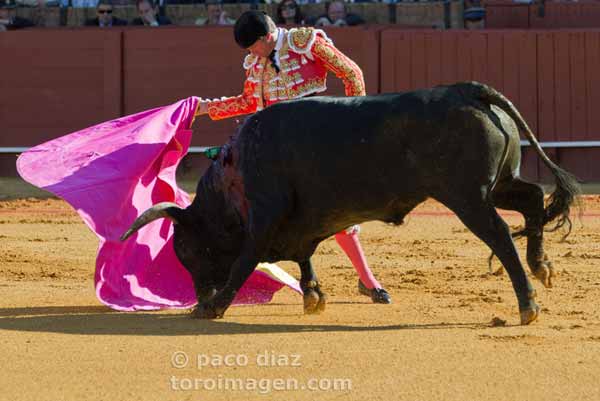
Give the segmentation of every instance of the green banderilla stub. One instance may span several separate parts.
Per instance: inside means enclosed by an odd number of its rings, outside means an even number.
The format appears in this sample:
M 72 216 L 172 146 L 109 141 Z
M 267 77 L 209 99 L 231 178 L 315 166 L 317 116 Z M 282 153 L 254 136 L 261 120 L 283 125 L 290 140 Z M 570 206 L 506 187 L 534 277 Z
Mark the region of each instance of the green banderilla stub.
M 208 148 L 203 152 L 206 157 L 212 160 L 216 160 L 220 152 L 221 148 L 220 146 L 216 146 L 214 147 L 210 147 Z

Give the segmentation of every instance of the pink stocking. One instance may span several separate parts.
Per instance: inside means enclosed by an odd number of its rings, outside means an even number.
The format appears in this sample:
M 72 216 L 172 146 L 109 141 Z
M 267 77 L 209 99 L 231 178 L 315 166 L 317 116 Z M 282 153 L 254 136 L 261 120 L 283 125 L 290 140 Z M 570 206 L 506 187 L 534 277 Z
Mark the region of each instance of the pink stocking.
M 352 229 L 342 231 L 336 234 L 335 237 L 336 241 L 351 261 L 355 268 L 363 284 L 369 289 L 378 288 L 382 288 L 379 282 L 375 278 L 369 268 L 358 237 L 357 229 L 351 228 Z M 352 231 L 349 233 L 346 231 Z

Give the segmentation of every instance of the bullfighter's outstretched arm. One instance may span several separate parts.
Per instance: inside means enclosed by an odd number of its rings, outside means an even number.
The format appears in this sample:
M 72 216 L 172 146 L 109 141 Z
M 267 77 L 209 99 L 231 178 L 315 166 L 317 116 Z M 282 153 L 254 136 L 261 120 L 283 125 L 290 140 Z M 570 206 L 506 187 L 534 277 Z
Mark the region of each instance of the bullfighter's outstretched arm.
M 236 116 L 254 113 L 257 109 L 257 100 L 253 95 L 254 89 L 251 81 L 247 78 L 245 82 L 242 94 L 237 96 L 218 99 L 216 99 L 208 103 L 207 108 L 209 117 L 213 120 L 219 120 Z

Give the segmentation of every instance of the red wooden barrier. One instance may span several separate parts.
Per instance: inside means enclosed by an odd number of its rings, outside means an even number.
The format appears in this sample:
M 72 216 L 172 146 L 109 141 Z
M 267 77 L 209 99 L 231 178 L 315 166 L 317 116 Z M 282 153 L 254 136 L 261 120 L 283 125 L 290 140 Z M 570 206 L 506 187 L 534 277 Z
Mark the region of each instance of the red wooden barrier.
M 179 99 L 194 96 L 209 98 L 239 95 L 241 92 L 244 75 L 242 64 L 245 52 L 235 45 L 231 27 L 179 28 L 147 29 L 129 29 L 124 31 L 123 49 L 124 57 L 123 69 L 124 77 L 124 114 L 130 114 L 174 102 Z M 192 145 L 215 145 L 223 143 L 235 130 L 236 125 L 235 118 L 212 123 L 207 116 L 196 120 Z
M 376 94 L 380 92 L 380 33 L 386 26 L 358 26 L 360 27 L 344 28 L 330 28 L 326 29 L 327 34 L 334 42 L 337 47 L 356 62 L 362 69 L 368 94 Z M 344 96 L 343 82 L 330 73 L 327 82 L 328 90 L 325 94 Z
M 600 136 L 600 113 L 596 110 L 600 100 L 600 78 L 597 73 L 600 69 L 600 31 L 549 31 L 538 33 L 538 55 L 539 59 L 537 75 L 538 87 L 538 120 L 540 124 L 538 135 L 543 141 L 583 141 L 598 140 Z M 590 180 L 597 176 L 598 164 L 600 157 L 600 149 L 560 149 L 548 153 L 583 180 Z M 541 171 L 543 179 L 549 175 L 545 168 Z
M 230 28 L 178 28 L 107 30 L 93 29 L 65 30 L 33 30 L 0 34 L 0 52 L 3 56 L 0 78 L 0 116 L 1 123 L 0 147 L 29 146 L 119 116 L 166 104 L 191 95 L 210 97 L 238 95 L 241 91 L 244 74 L 241 64 L 244 54 L 233 42 Z M 478 80 L 498 88 L 516 104 L 538 137 L 543 141 L 600 139 L 600 114 L 596 109 L 600 99 L 600 30 L 468 31 L 405 30 L 379 27 L 368 27 L 331 29 L 330 35 L 339 47 L 363 67 L 368 93 L 401 91 L 466 80 Z M 547 152 L 582 179 L 600 179 L 600 149 L 560 149 Z M 196 120 L 193 145 L 221 144 L 235 131 L 235 120 L 213 122 L 205 117 Z M 538 164 L 538 158 L 526 149 L 524 168 L 527 176 L 546 178 L 547 172 Z M 330 94 L 342 94 L 342 83 L 333 76 L 329 78 Z
M 3 54 L 2 83 L 3 93 L 0 99 L 0 109 L 2 113 L 2 130 L 12 134 L 0 136 L 0 146 L 28 146 L 106 120 L 167 104 L 182 98 L 194 95 L 209 98 L 241 94 L 244 75 L 242 64 L 245 52 L 234 43 L 231 27 L 203 28 L 167 27 L 159 29 L 132 28 L 120 30 L 81 29 L 77 30 L 35 30 L 7 33 L 1 37 L 0 48 Z M 328 31 L 338 47 L 362 66 L 368 91 L 372 94 L 379 92 L 379 28 L 334 28 Z M 220 144 L 235 131 L 236 123 L 234 119 L 212 123 L 206 116 L 195 124 L 194 145 Z M 343 84 L 332 74 L 328 81 L 330 95 L 343 95 Z
M 382 82 L 381 87 L 383 92 L 401 91 L 465 80 L 475 80 L 487 83 L 500 90 L 515 103 L 540 141 L 587 141 L 600 139 L 600 114 L 596 110 L 600 97 L 600 31 L 580 30 L 558 31 L 525 31 L 521 30 L 501 31 L 490 30 L 474 32 L 470 31 L 439 32 L 433 31 L 406 31 L 390 29 L 383 32 L 381 36 Z M 546 150 L 549 155 L 584 180 L 598 179 L 600 154 L 600 149 L 550 149 Z M 548 171 L 530 149 L 524 149 L 524 176 L 548 180 Z
M 29 146 L 102 121 L 118 117 L 122 111 L 121 98 L 121 34 L 117 31 L 95 30 L 83 30 L 76 32 L 69 30 L 30 30 L 21 32 L 4 32 L 0 37 L 0 51 L 2 55 L 0 81 L 0 118 L 1 124 L 0 147 Z
M 381 74 L 383 92 L 391 92 L 411 90 L 459 81 L 474 80 L 489 84 L 501 91 L 515 103 L 533 130 L 537 131 L 537 83 L 535 78 L 537 68 L 536 45 L 536 33 L 526 31 L 453 31 L 449 32 L 431 31 L 406 31 L 389 29 L 383 32 L 381 38 L 382 69 Z M 529 150 L 525 150 L 523 171 L 526 176 L 536 180 L 538 176 L 537 162 L 530 162 L 529 159 L 536 160 Z

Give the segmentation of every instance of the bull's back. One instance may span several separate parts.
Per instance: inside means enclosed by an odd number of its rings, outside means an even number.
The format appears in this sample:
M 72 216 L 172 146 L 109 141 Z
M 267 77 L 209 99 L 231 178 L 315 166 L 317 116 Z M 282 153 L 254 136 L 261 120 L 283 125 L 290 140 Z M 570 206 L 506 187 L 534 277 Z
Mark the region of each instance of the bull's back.
M 246 160 L 263 174 L 273 174 L 293 180 L 296 185 L 304 181 L 310 182 L 313 189 L 339 192 L 342 188 L 357 187 L 374 190 L 391 182 L 410 184 L 411 175 L 438 161 L 430 160 L 437 151 L 431 147 L 440 146 L 440 141 L 452 142 L 449 132 L 440 133 L 440 126 L 447 123 L 449 110 L 460 106 L 460 98 L 444 88 L 409 93 L 349 98 L 310 98 L 276 104 L 251 117 L 246 123 L 240 135 L 246 149 L 243 153 Z
M 446 185 L 452 171 L 457 171 L 457 159 L 462 159 L 465 152 L 485 152 L 487 138 L 471 137 L 476 130 L 465 130 L 465 108 L 470 107 L 469 101 L 453 87 L 440 87 L 432 89 L 405 93 L 351 98 L 309 98 L 276 104 L 249 118 L 239 133 L 240 160 L 250 201 L 260 198 L 263 203 L 271 193 L 278 198 L 287 190 L 288 199 L 294 203 L 294 215 L 298 222 L 313 222 L 318 225 L 328 218 L 342 226 L 348 223 L 374 219 L 385 220 L 391 205 L 407 204 L 430 195 L 436 186 Z M 465 149 L 466 143 L 473 149 Z

